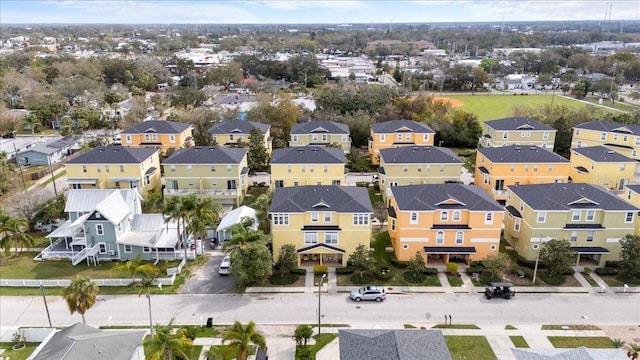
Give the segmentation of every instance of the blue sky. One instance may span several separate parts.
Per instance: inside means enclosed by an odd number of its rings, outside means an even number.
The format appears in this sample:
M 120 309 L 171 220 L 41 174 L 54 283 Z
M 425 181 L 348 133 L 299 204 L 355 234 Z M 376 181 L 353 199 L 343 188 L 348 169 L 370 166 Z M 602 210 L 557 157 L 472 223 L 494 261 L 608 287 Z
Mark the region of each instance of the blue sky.
M 416 0 L 412 1 L 354 0 L 283 0 L 279 1 L 263 0 L 213 0 L 191 1 L 159 0 L 0 0 L 0 22 L 4 24 L 13 23 L 27 24 L 42 23 L 131 23 L 135 24 L 154 23 L 211 23 L 224 24 L 247 23 L 326 23 L 330 24 L 351 23 L 453 22 L 470 21 L 486 21 L 490 22 L 540 20 L 603 20 L 608 2 L 599 0 L 552 0 L 483 0 Z M 611 19 L 640 19 L 640 7 L 637 0 L 619 0 L 612 2 Z

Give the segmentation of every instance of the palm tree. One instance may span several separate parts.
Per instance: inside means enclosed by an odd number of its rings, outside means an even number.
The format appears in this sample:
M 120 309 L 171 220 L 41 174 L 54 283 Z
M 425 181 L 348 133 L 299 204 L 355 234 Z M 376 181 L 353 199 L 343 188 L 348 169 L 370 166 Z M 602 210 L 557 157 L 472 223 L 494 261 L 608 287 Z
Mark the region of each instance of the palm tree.
M 35 139 L 35 134 L 36 128 L 38 128 L 42 126 L 40 119 L 36 116 L 32 114 L 28 114 L 24 119 L 24 123 L 30 127 L 32 134 L 32 138 Z
M 167 326 L 157 325 L 155 334 L 149 337 L 144 341 L 144 345 L 147 349 L 146 359 L 151 360 L 173 360 L 176 358 L 187 360 L 189 360 L 188 353 L 193 345 L 192 340 L 187 337 L 183 328 L 179 329 L 174 335 L 173 330 L 173 318 Z
M 137 267 L 134 271 L 135 276 L 139 278 L 131 284 L 138 289 L 138 295 L 140 296 L 144 295 L 148 302 L 148 306 L 150 325 L 150 332 L 153 337 L 153 326 L 151 304 L 151 288 L 156 286 L 156 280 L 159 274 L 159 269 L 152 264 L 145 264 Z
M 250 243 L 262 241 L 266 241 L 264 233 L 262 231 L 250 229 L 243 224 L 239 223 L 234 225 L 229 228 L 229 231 L 233 234 L 232 238 L 228 240 L 222 245 L 222 249 L 224 253 L 229 253 L 232 259 L 236 256 L 239 251 L 244 248 Z
M 258 219 L 259 225 L 259 229 L 263 231 L 266 234 L 270 234 L 270 222 L 268 216 L 269 209 L 273 195 L 273 192 L 270 191 L 259 196 L 252 205 L 256 211 L 256 215 Z
M 87 277 L 79 276 L 72 280 L 71 284 L 66 288 L 64 290 L 63 295 L 71 314 L 77 312 L 81 314 L 83 323 L 86 324 L 85 318 L 84 314 L 95 304 L 99 289 L 96 283 Z
M 226 330 L 223 336 L 222 344 L 229 343 L 225 348 L 224 354 L 235 353 L 237 360 L 245 360 L 248 358 L 250 347 L 252 344 L 264 349 L 266 348 L 266 341 L 264 335 L 260 332 L 256 330 L 255 322 L 251 321 L 244 327 L 238 320 L 231 327 Z
M 19 254 L 21 254 L 24 247 L 32 247 L 34 243 L 34 239 L 27 232 L 29 223 L 25 217 L 10 217 L 3 213 L 4 218 L 0 220 L 1 224 L 0 233 L 4 234 L 0 241 L 0 245 L 8 255 L 12 241 L 15 246 L 15 251 L 18 252 L 18 246 L 20 246 L 20 250 Z
M 219 203 L 214 203 L 211 199 L 208 198 L 204 199 L 197 199 L 193 207 L 193 210 L 188 222 L 187 227 L 192 234 L 201 236 L 205 234 L 207 226 L 213 225 L 219 221 L 222 208 Z

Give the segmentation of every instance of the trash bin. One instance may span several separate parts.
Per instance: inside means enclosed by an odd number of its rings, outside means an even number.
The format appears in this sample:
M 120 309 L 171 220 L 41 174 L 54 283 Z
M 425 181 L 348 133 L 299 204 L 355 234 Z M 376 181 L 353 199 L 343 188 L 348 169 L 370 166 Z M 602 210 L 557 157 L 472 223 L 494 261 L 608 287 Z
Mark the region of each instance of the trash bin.
M 214 318 L 210 317 L 208 319 L 207 317 L 206 327 L 211 328 L 213 325 L 213 319 Z

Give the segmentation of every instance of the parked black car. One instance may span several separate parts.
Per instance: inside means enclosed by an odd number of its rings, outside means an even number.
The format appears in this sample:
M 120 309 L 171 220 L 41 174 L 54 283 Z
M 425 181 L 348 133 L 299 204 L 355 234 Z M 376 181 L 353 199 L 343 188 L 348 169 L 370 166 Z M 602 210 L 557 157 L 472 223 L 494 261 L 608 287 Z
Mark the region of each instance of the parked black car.
M 515 290 L 513 290 L 513 284 L 509 283 L 491 283 L 489 287 L 485 288 L 484 294 L 487 299 L 491 299 L 495 297 L 509 299 L 515 296 Z
M 15 138 L 15 133 L 13 132 L 7 132 L 9 133 L 2 134 L 2 138 Z

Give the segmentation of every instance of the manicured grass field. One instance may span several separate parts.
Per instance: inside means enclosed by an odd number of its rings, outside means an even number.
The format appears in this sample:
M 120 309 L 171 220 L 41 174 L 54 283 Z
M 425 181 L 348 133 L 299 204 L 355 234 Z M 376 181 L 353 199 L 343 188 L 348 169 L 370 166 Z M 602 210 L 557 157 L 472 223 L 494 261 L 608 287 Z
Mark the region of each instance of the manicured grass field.
M 448 95 L 443 97 L 461 100 L 464 104 L 460 109 L 477 115 L 480 122 L 481 122 L 509 117 L 514 115 L 514 110 L 517 106 L 530 107 L 539 107 L 550 104 L 553 96 L 553 105 L 564 105 L 573 108 L 578 108 L 587 106 L 586 104 L 556 95 L 510 95 Z
M 13 343 L 0 343 L 0 349 L 6 349 L 2 354 L 2 356 L 8 359 L 13 360 L 24 360 L 28 358 L 33 352 L 39 344 L 37 343 L 27 343 L 23 349 L 17 350 L 12 349 Z
M 517 336 L 513 335 L 515 336 L 510 336 L 510 338 L 512 342 L 516 348 L 529 348 L 529 346 L 524 337 L 522 336 Z
M 478 360 L 490 360 L 497 359 L 490 345 L 485 337 L 481 336 L 445 336 L 445 340 L 453 360 L 473 359 Z
M 556 348 L 576 348 L 580 347 L 595 348 L 615 348 L 615 347 L 611 339 L 607 337 L 582 337 L 560 336 L 549 336 L 548 338 L 552 345 Z

